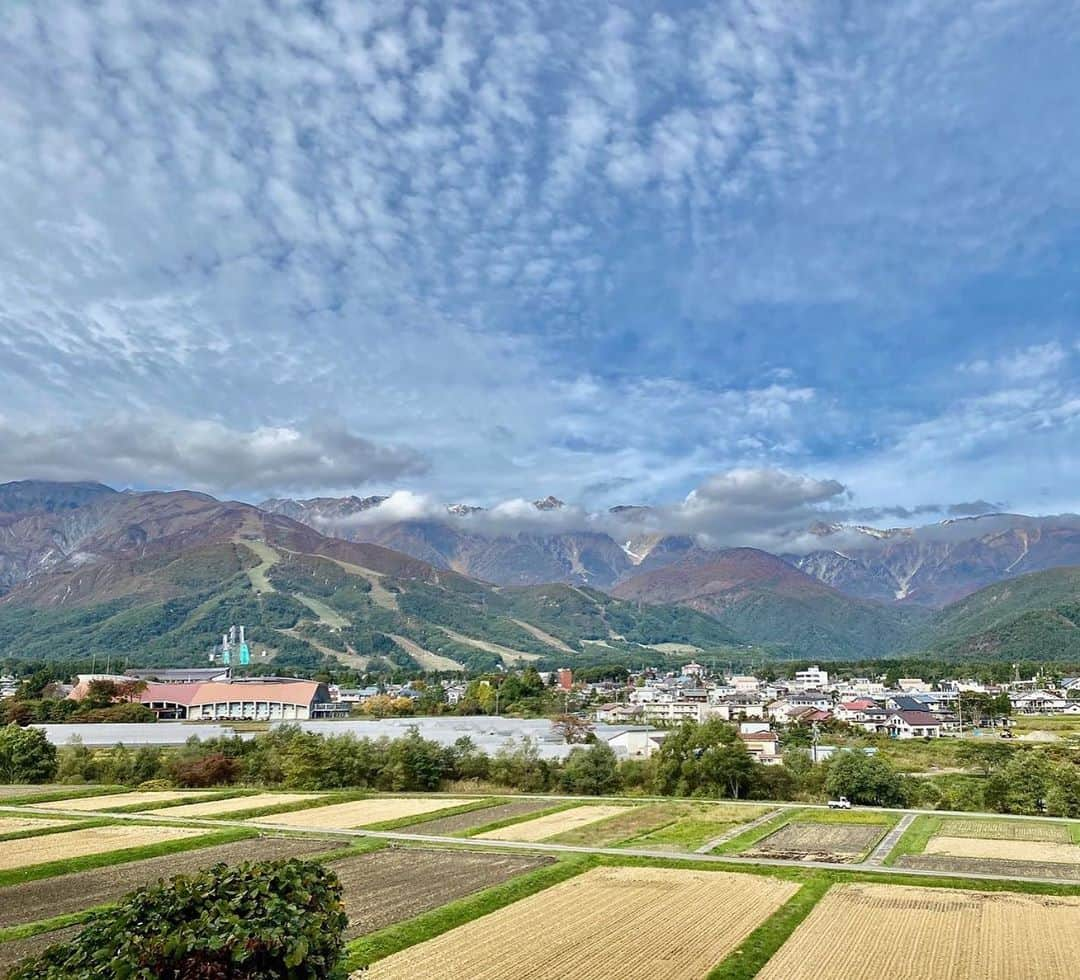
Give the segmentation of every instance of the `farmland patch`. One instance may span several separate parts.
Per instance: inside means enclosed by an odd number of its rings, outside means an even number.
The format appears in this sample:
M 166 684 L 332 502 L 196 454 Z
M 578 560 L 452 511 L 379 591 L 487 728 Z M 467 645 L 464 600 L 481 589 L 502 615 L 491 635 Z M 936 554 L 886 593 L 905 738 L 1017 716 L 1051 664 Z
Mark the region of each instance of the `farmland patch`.
M 343 884 L 345 909 L 349 922 L 345 937 L 352 939 L 417 915 L 509 879 L 524 872 L 551 862 L 549 858 L 447 850 L 430 850 L 392 847 L 335 861 L 328 864 Z
M 18 817 L 5 815 L 0 817 L 0 836 L 20 832 L 41 830 L 60 826 L 71 825 L 68 820 L 54 818 Z
M 758 842 L 751 848 L 742 852 L 742 856 L 837 862 L 850 862 L 858 859 L 881 838 L 888 828 L 887 824 L 853 824 L 792 821 Z
M 276 824 L 305 829 L 354 828 L 466 805 L 474 800 L 436 797 L 420 798 L 387 798 L 366 799 L 274 815 L 260 819 Z
M 1071 843 L 1072 838 L 1067 825 L 1045 822 L 1010 820 L 957 819 L 943 818 L 937 833 L 944 837 L 964 837 L 1000 840 L 1033 841 Z
M 33 839 L 32 846 L 25 840 L 0 841 L 0 871 L 4 871 L 78 857 L 158 843 L 207 834 L 207 829 L 163 826 L 144 826 L 129 824 L 94 827 L 51 834 Z
M 483 839 L 531 842 L 538 842 L 546 839 L 603 819 L 628 812 L 626 807 L 614 805 L 582 805 L 502 828 L 483 834 Z
M 960 857 L 943 855 L 908 854 L 899 856 L 895 862 L 895 866 L 909 869 L 957 872 L 967 874 L 987 874 L 1004 878 L 1038 878 L 1080 881 L 1080 865 L 999 859 Z
M 937 834 L 928 841 L 924 852 L 929 855 L 944 855 L 960 857 L 999 859 L 1019 861 L 1071 864 L 1080 864 L 1080 846 L 1069 843 L 1021 840 L 988 840 L 976 838 L 942 836 Z
M 923 980 L 929 976 L 949 980 L 1013 980 L 1018 977 L 1038 977 L 1042 980 L 1066 980 L 1080 975 L 1080 950 L 1073 938 L 1080 927 L 1080 898 L 867 884 L 835 884 L 758 975 L 758 980 L 826 980 L 837 976 L 850 980 Z
M 377 962 L 357 976 L 367 980 L 514 980 L 524 977 L 559 977 L 595 980 L 691 980 L 704 977 L 756 927 L 797 891 L 798 885 L 778 879 L 730 873 L 647 868 L 599 867 Z
M 462 833 L 490 824 L 551 808 L 552 804 L 550 800 L 521 800 L 439 818 L 399 828 L 402 833 L 410 833 L 434 836 L 443 836 Z
M 34 804 L 36 809 L 83 811 L 95 811 L 142 805 L 145 810 L 163 804 L 190 798 L 196 799 L 201 795 L 206 795 L 206 791 L 178 790 L 176 791 L 144 792 L 132 792 L 80 798 L 50 800 Z
M 681 803 L 676 805 L 683 809 L 678 819 L 656 829 L 625 841 L 624 846 L 636 848 L 684 853 L 695 850 L 706 843 L 731 831 L 743 823 L 751 821 L 768 812 L 768 808 L 719 804 Z
M 135 889 L 178 874 L 186 874 L 211 867 L 217 863 L 236 864 L 246 861 L 286 859 L 329 851 L 339 846 L 339 842 L 306 838 L 264 837 L 231 842 L 43 879 L 19 883 L 0 890 L 0 929 L 81 911 L 115 901 Z
M 235 813 L 284 804 L 301 803 L 321 799 L 320 794 L 300 793 L 262 793 L 253 795 L 185 804 L 168 808 L 165 815 L 183 817 L 199 817 Z

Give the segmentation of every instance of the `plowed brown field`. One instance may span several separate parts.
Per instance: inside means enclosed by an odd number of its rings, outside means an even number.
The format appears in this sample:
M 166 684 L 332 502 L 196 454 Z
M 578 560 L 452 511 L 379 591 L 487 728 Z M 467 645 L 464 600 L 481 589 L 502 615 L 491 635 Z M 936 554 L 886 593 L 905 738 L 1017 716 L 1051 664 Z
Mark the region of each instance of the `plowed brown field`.
M 757 980 L 965 980 L 1073 980 L 1080 975 L 1080 948 L 1074 940 L 1080 928 L 1080 898 L 981 892 L 875 884 L 835 884 L 757 976 Z
M 741 854 L 747 856 L 840 862 L 852 861 L 860 856 L 887 832 L 888 826 L 884 824 L 854 824 L 803 822 L 795 821 L 784 826 Z
M 375 963 L 357 978 L 364 980 L 522 980 L 526 978 L 557 978 L 561 980 L 692 980 L 703 977 L 798 889 L 796 884 L 776 879 L 735 873 L 618 867 L 593 870 Z

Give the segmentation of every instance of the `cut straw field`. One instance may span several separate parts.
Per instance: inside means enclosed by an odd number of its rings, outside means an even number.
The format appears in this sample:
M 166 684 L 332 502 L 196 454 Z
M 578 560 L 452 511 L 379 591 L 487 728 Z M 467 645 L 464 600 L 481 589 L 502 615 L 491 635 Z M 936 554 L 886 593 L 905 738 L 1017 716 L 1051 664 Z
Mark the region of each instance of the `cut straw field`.
M 202 835 L 207 833 L 206 829 L 159 826 L 121 825 L 95 827 L 37 837 L 30 841 L 17 839 L 0 842 L 0 872 L 40 864 Z
M 18 817 L 5 815 L 0 817 L 0 835 L 28 831 L 41 830 L 69 824 L 69 820 L 29 817 Z M 76 820 L 74 822 L 86 822 Z
M 591 823 L 629 812 L 627 807 L 615 805 L 583 805 L 498 829 L 482 835 L 483 839 L 534 842 L 565 833 Z
M 356 977 L 366 980 L 520 980 L 525 977 L 567 980 L 701 980 L 755 928 L 797 891 L 798 885 L 770 877 L 713 872 L 649 868 L 597 868 L 377 962 Z
M 165 816 L 194 817 L 213 816 L 240 812 L 273 806 L 317 800 L 321 797 L 317 794 L 297 793 L 262 793 L 253 795 L 220 800 L 191 803 L 167 808 Z
M 201 795 L 205 795 L 207 791 L 177 790 L 154 792 L 132 792 L 70 799 L 51 800 L 34 804 L 35 809 L 83 811 L 93 811 L 141 805 L 146 809 L 181 799 L 196 799 Z
M 921 980 L 1016 980 L 1023 977 L 1044 980 L 1073 980 L 1080 975 L 1080 948 L 1074 940 L 1080 928 L 1080 898 L 869 884 L 835 884 L 756 977 L 760 980 Z
M 1000 840 L 1035 841 L 1070 843 L 1072 839 L 1068 825 L 1045 822 L 1010 820 L 954 819 L 944 818 L 937 833 L 944 837 L 964 837 Z
M 1022 840 L 992 840 L 964 837 L 933 836 L 927 843 L 924 854 L 933 855 L 946 855 L 950 856 L 1068 864 L 1080 864 L 1080 846 L 1068 843 Z
M 352 828 L 391 821 L 401 818 L 453 808 L 475 802 L 468 799 L 430 798 L 376 798 L 336 804 L 269 816 L 261 819 L 275 824 L 299 828 L 311 829 Z

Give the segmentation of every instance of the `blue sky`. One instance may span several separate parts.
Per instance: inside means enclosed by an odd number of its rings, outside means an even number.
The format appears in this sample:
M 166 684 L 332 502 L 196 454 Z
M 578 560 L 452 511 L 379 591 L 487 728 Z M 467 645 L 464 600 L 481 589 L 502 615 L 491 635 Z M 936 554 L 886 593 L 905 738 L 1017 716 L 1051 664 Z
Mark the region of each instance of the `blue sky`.
M 196 487 L 237 496 L 407 490 L 420 497 L 487 503 L 552 493 L 588 509 L 725 494 L 733 487 L 805 488 L 796 510 L 896 522 L 1001 506 L 1041 513 L 1078 509 L 1080 404 L 1080 139 L 1075 92 L 1080 91 L 1080 7 L 1056 0 L 656 3 L 550 2 L 380 3 L 235 0 L 232 4 L 44 0 L 5 4 L 0 17 L 0 384 L 0 478 L 89 476 L 124 485 Z

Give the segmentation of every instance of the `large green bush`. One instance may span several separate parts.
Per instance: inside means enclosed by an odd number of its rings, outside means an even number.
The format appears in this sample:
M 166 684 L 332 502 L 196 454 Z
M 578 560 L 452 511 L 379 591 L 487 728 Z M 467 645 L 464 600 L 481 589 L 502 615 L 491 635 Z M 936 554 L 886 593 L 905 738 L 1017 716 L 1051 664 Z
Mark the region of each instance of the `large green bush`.
M 22 964 L 9 975 L 10 980 L 325 980 L 342 976 L 343 933 L 347 920 L 342 907 L 340 883 L 331 871 L 317 863 L 294 860 L 217 867 L 137 891 L 117 908 L 97 915 L 73 941 L 51 947 L 38 957 Z

